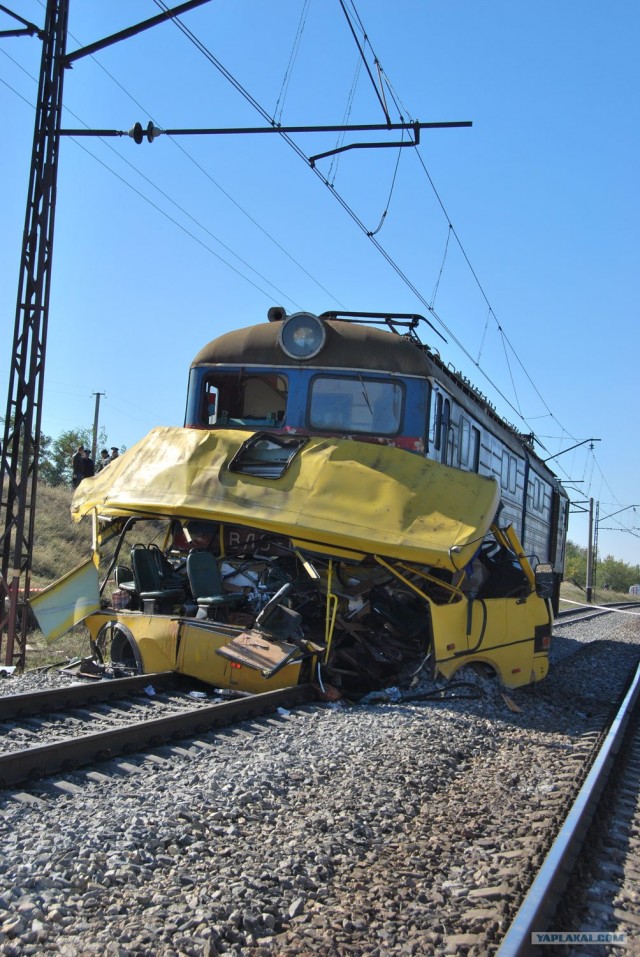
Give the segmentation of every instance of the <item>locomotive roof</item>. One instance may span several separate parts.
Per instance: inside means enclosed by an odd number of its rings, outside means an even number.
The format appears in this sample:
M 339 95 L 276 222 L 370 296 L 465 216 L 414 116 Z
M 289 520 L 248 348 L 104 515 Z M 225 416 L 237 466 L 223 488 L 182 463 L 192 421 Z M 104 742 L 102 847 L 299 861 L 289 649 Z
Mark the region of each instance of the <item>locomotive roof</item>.
M 283 324 L 279 321 L 263 323 L 226 333 L 210 342 L 199 351 L 191 366 L 206 364 L 250 364 L 276 366 L 315 366 L 319 365 L 340 368 L 354 368 L 354 350 L 357 349 L 357 368 L 424 376 L 432 373 L 432 367 L 426 354 L 413 342 L 392 332 L 361 324 L 337 320 L 324 320 L 328 339 L 320 354 L 314 360 L 298 360 L 288 357 L 279 346 L 278 337 Z

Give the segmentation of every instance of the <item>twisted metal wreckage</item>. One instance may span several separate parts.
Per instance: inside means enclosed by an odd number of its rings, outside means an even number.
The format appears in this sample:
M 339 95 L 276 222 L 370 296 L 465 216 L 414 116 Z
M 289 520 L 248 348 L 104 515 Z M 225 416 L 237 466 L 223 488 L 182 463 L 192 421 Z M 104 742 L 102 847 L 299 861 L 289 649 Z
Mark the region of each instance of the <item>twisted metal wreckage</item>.
M 343 439 L 159 427 L 94 478 L 83 481 L 73 497 L 73 521 L 92 517 L 93 543 L 91 558 L 31 601 L 44 633 L 51 641 L 82 620 L 88 629 L 94 654 L 120 668 L 143 673 L 174 670 L 219 687 L 254 692 L 314 681 L 350 696 L 392 684 L 424 665 L 448 679 L 465 663 L 485 662 L 508 688 L 542 679 L 547 674 L 552 612 L 548 596 L 548 566 L 538 566 L 535 576 L 512 528 L 498 527 L 499 489 L 494 479 L 452 468 L 397 449 Z

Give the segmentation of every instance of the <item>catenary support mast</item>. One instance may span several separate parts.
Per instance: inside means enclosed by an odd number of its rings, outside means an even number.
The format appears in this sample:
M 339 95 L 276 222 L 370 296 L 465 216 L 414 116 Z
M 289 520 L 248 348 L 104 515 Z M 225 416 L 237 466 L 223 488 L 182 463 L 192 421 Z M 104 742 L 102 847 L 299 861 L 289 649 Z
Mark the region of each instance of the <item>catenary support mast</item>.
M 21 257 L 8 395 L 0 464 L 0 552 L 2 561 L 0 579 L 0 658 L 2 654 L 2 637 L 6 630 L 5 664 L 25 665 L 27 615 L 18 620 L 18 606 L 28 598 L 33 537 L 47 329 L 51 275 L 60 125 L 69 0 L 48 0 L 47 5 L 33 143 L 30 178 Z
M 0 32 L 1 36 L 39 35 L 43 43 L 30 175 L 21 260 L 4 434 L 0 454 L 0 662 L 3 655 L 3 637 L 6 631 L 5 663 L 24 668 L 26 653 L 27 614 L 18 619 L 18 607 L 26 608 L 30 587 L 44 374 L 52 259 L 58 160 L 60 137 L 64 70 L 75 60 L 148 29 L 177 15 L 205 4 L 210 0 L 188 0 L 126 30 L 77 51 L 67 59 L 66 48 L 70 0 L 47 0 L 45 26 L 43 32 L 3 5 L 3 12 L 24 25 L 20 29 Z

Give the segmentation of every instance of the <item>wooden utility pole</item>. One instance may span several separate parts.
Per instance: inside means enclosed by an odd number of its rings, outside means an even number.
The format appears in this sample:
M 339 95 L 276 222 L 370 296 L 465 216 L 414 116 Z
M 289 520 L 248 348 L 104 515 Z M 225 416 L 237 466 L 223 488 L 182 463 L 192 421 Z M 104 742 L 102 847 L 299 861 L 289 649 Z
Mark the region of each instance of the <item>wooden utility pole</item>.
M 96 461 L 99 417 L 100 397 L 102 396 L 106 396 L 106 393 L 94 392 L 96 401 L 95 402 L 95 410 L 93 427 L 92 438 L 92 445 L 91 456 L 94 462 Z

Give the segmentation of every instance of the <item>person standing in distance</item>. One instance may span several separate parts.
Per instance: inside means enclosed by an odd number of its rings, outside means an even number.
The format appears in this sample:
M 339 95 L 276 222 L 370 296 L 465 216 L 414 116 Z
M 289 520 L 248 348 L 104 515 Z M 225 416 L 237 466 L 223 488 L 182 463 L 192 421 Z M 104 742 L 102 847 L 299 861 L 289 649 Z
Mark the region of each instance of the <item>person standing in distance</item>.
M 100 457 L 96 465 L 96 473 L 100 472 L 104 467 L 109 464 L 110 460 L 109 452 L 105 449 L 101 449 Z
M 83 446 L 79 446 L 72 457 L 72 487 L 76 489 L 84 477 L 84 450 Z

